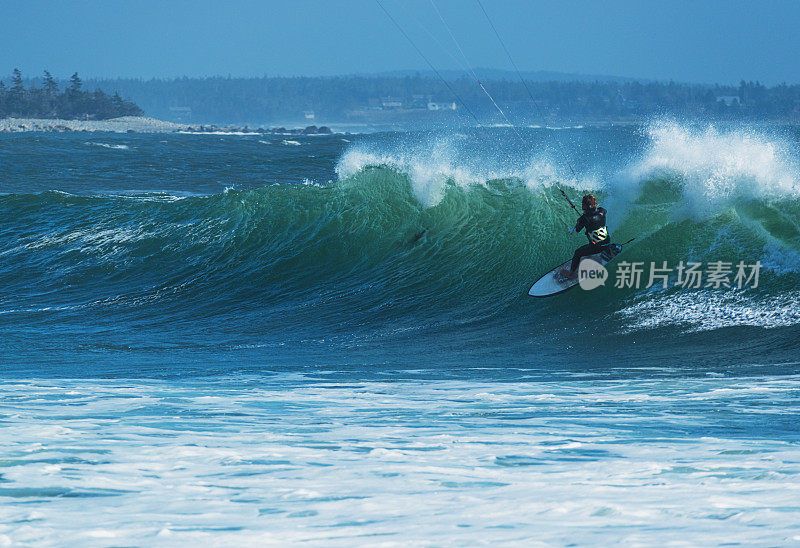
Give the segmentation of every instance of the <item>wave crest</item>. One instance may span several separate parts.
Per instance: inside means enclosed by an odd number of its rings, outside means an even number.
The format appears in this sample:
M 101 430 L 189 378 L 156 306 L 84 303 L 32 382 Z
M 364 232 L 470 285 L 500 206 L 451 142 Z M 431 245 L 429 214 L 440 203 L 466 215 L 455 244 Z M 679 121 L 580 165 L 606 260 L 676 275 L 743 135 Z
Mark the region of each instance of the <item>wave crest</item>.
M 751 128 L 735 128 L 721 130 L 711 124 L 703 128 L 686 126 L 673 122 L 653 122 L 645 130 L 649 143 L 641 159 L 623 171 L 626 180 L 637 184 L 656 178 L 666 179 L 677 183 L 683 195 L 683 212 L 697 218 L 704 218 L 732 205 L 736 200 L 793 199 L 800 196 L 799 178 L 800 170 L 792 145 L 782 137 L 758 132 Z

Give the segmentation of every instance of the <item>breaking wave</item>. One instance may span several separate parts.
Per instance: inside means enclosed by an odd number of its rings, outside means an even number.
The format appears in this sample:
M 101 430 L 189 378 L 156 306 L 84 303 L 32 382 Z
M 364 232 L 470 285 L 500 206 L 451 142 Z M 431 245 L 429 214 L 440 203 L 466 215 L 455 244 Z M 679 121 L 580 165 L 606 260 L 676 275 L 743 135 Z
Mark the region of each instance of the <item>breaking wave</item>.
M 749 130 L 686 127 L 672 123 L 656 123 L 642 131 L 642 146 L 621 161 L 568 174 L 550 150 L 535 151 L 511 159 L 465 151 L 459 137 L 431 137 L 412 146 L 349 144 L 337 163 L 338 178 L 326 184 L 278 184 L 208 195 L 171 197 L 157 193 L 79 196 L 58 192 L 0 195 L 2 244 L 0 270 L 7 293 L 25 297 L 0 309 L 3 319 L 38 310 L 63 315 L 90 311 L 151 324 L 191 322 L 195 317 L 267 317 L 278 328 L 404 334 L 482 328 L 525 336 L 519 325 L 537 325 L 540 334 L 575 325 L 620 333 L 669 328 L 706 331 L 735 326 L 784 327 L 800 323 L 797 286 L 800 281 L 800 203 L 797 160 L 788 141 Z M 706 290 L 607 287 L 589 294 L 578 291 L 534 304 L 525 294 L 534 279 L 565 259 L 582 240 L 565 235 L 576 216 L 561 196 L 561 189 L 577 200 L 584 191 L 594 191 L 610 211 L 610 225 L 617 242 L 636 237 L 620 259 L 645 262 L 719 261 L 763 263 L 758 288 Z M 41 313 L 34 321 L 54 321 L 56 317 Z

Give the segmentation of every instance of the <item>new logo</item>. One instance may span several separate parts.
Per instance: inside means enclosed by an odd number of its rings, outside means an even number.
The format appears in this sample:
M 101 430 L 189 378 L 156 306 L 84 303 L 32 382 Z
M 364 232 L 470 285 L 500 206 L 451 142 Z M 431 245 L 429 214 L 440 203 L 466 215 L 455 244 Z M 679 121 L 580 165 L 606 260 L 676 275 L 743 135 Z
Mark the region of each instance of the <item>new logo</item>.
M 602 264 L 592 259 L 585 259 L 580 262 L 578 273 L 578 279 L 580 287 L 585 290 L 591 290 L 605 284 L 608 279 L 608 271 Z

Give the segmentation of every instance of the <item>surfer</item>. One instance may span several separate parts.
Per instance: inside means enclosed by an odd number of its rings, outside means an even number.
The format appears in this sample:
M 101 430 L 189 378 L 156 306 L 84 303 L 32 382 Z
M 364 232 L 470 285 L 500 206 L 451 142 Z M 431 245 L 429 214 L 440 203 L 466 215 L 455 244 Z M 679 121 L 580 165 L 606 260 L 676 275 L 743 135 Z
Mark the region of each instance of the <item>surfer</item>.
M 568 233 L 579 232 L 584 229 L 589 243 L 578 248 L 574 253 L 570 267 L 562 270 L 561 275 L 566 278 L 573 279 L 577 276 L 577 271 L 581 258 L 601 252 L 611 243 L 610 236 L 606 224 L 606 209 L 597 206 L 597 201 L 594 195 L 588 194 L 583 196 L 582 203 L 583 214 L 578 219 L 575 227 L 570 229 Z

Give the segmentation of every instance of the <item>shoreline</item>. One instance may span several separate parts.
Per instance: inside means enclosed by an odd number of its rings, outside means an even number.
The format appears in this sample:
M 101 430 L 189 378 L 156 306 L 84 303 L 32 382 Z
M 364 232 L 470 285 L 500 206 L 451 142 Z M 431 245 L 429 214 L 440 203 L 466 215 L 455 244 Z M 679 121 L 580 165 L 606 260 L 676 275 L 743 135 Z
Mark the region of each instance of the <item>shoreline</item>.
M 122 117 L 105 120 L 77 120 L 22 118 L 10 118 L 0 119 L 0 133 L 45 132 L 57 132 L 61 133 L 74 132 L 100 132 L 123 133 L 171 133 L 185 129 L 187 125 L 174 123 L 146 117 Z
M 200 135 L 253 135 L 313 136 L 337 134 L 347 134 L 364 131 L 413 131 L 421 128 L 413 126 L 370 124 L 352 124 L 348 130 L 333 130 L 327 126 L 311 126 L 291 128 L 279 126 L 269 128 L 232 125 L 202 124 L 189 124 L 170 122 L 149 117 L 136 117 L 131 116 L 102 120 L 82 120 L 19 118 L 10 118 L 0 119 L 0 133 L 21 133 L 40 132 L 63 133 L 79 132 L 88 133 L 131 133 L 154 134 L 166 133 Z M 585 127 L 635 126 L 638 122 L 626 121 L 595 121 L 580 123 L 572 122 L 524 125 L 520 126 L 538 129 L 581 129 Z M 504 124 L 487 124 L 482 127 L 511 127 Z
M 23 118 L 10 118 L 0 119 L 0 133 L 30 133 L 34 132 L 67 133 L 77 132 L 88 133 L 176 134 L 199 135 L 249 135 L 316 136 L 338 134 L 345 135 L 355 133 L 389 131 L 416 131 L 422 128 L 412 126 L 392 125 L 349 124 L 344 126 L 333 124 L 337 129 L 333 130 L 327 126 L 311 126 L 291 128 L 280 126 L 271 128 L 230 125 L 202 124 L 187 124 L 171 122 L 149 117 L 136 117 L 130 116 L 103 120 L 78 120 Z M 579 122 L 572 120 L 560 123 L 556 121 L 538 124 L 521 124 L 516 127 L 555 130 L 621 127 L 629 127 L 645 125 L 647 121 L 626 119 L 616 120 L 594 120 Z M 752 125 L 770 125 L 793 126 L 798 124 L 788 121 L 780 121 L 760 120 L 748 122 Z M 507 124 L 494 123 L 481 126 L 495 128 L 512 127 Z M 734 123 L 734 121 L 719 120 L 718 124 Z
M 251 128 L 247 126 L 236 126 L 230 125 L 220 126 L 212 124 L 185 124 L 169 122 L 148 117 L 134 117 L 130 116 L 105 120 L 75 120 L 57 119 L 11 118 L 0 119 L 0 133 L 54 132 L 59 133 L 81 132 L 92 133 L 96 132 L 113 133 L 172 133 L 218 135 L 222 134 L 251 135 L 271 134 L 284 135 L 326 135 L 335 133 L 325 126 L 311 126 L 289 129 L 284 127 L 268 128 Z

